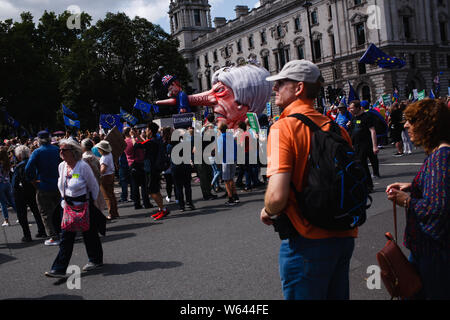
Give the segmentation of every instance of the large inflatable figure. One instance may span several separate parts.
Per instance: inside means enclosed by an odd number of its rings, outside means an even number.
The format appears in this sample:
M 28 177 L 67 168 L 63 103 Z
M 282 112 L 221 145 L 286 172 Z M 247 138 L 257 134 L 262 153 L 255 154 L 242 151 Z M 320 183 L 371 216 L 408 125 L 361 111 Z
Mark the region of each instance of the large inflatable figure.
M 227 67 L 217 70 L 212 77 L 212 89 L 198 94 L 188 96 L 188 102 L 190 106 L 196 106 L 213 107 L 215 113 L 217 117 L 218 121 L 225 120 L 229 128 L 237 128 L 239 123 L 246 120 L 247 112 L 254 112 L 258 115 L 262 113 L 267 103 L 270 99 L 272 91 L 272 83 L 265 80 L 271 74 L 265 69 L 255 65 L 247 64 L 247 65 L 235 67 Z M 157 101 L 156 104 L 161 106 L 168 105 L 177 105 L 177 99 L 169 99 L 165 100 Z

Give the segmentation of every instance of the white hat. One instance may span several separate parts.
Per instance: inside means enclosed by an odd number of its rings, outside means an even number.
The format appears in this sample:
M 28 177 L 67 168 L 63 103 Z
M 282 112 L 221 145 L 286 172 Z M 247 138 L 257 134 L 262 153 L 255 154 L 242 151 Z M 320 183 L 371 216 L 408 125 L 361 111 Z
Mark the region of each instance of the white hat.
M 285 79 L 288 79 L 300 82 L 315 83 L 318 81 L 325 82 L 321 74 L 320 69 L 316 65 L 309 61 L 305 60 L 294 60 L 285 64 L 281 72 L 277 75 L 266 78 L 267 81 L 273 81 Z
M 110 153 L 112 150 L 112 148 L 109 142 L 105 140 L 103 140 L 94 146 L 108 153 Z

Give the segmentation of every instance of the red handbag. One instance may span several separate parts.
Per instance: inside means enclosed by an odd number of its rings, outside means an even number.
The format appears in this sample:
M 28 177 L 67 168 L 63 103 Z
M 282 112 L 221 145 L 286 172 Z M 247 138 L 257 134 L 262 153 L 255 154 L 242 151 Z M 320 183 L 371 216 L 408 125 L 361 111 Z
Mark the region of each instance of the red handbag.
M 82 232 L 88 231 L 90 227 L 89 212 L 89 202 L 85 202 L 80 205 L 72 205 L 68 204 L 66 200 L 65 202 L 61 224 L 61 229 L 66 231 L 73 232 L 81 231 Z M 64 183 L 64 199 L 66 199 L 65 190 L 67 181 L 67 174 Z M 66 165 L 64 169 L 66 170 Z
M 417 272 L 413 266 L 404 255 L 397 243 L 397 219 L 396 204 L 394 200 L 393 210 L 394 212 L 394 221 L 395 239 L 389 231 L 385 235 L 388 240 L 384 248 L 379 251 L 376 256 L 381 272 L 381 278 L 392 299 L 396 298 L 403 299 L 411 298 L 417 293 L 418 293 L 422 286 L 420 278 Z
M 79 231 L 83 232 L 88 231 L 90 226 L 89 223 L 89 219 L 88 202 L 81 205 L 70 205 L 66 204 L 64 207 L 63 216 L 61 226 L 62 229 L 66 231 L 75 232 Z

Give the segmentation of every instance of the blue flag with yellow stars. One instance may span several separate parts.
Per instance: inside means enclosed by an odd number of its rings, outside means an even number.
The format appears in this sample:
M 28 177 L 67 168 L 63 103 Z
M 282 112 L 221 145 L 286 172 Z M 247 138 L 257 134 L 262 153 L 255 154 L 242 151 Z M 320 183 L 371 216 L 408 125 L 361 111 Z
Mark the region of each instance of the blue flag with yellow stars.
M 371 44 L 368 49 L 360 60 L 359 63 L 370 64 L 377 64 L 381 68 L 394 69 L 398 69 L 402 68 L 406 65 L 405 61 L 395 57 L 392 57 L 386 54 L 381 50 L 373 44 Z
M 100 124 L 102 127 L 103 128 L 107 129 L 111 129 L 116 126 L 121 133 L 123 130 L 123 125 L 121 121 L 120 120 L 120 115 L 114 114 L 101 114 L 100 117 Z
M 80 121 L 76 120 L 73 120 L 69 118 L 65 115 L 63 115 L 64 119 L 65 126 L 75 127 L 80 128 Z
M 121 107 L 120 110 L 120 117 L 121 117 L 126 121 L 132 125 L 135 126 L 137 122 L 139 120 L 132 115 L 128 113 L 124 110 Z

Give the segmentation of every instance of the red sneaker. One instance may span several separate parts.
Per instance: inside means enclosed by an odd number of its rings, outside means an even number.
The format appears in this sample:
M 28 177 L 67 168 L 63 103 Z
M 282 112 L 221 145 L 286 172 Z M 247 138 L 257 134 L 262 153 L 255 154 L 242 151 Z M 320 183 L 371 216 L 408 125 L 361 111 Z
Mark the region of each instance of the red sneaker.
M 166 216 L 170 213 L 167 209 L 162 210 L 164 211 L 160 211 L 160 214 L 154 217 L 154 220 L 159 220 Z
M 150 216 L 153 218 L 154 218 L 162 213 L 162 211 L 158 211 L 152 215 Z

